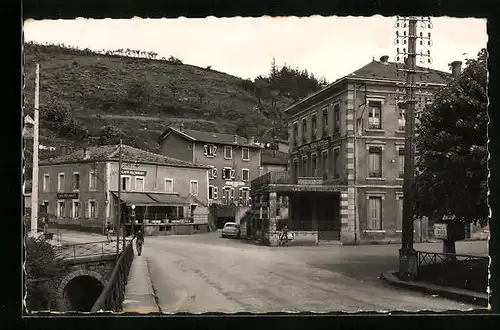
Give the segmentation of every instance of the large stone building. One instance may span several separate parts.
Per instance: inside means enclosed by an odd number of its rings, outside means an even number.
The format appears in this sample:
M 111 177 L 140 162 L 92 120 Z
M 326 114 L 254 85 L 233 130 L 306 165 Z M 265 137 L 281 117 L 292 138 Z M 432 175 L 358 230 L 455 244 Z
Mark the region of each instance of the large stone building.
M 50 215 L 50 222 L 62 227 L 102 232 L 107 222 L 118 225 L 118 189 L 121 185 L 122 221 L 129 222 L 130 206 L 135 205 L 136 217 L 139 223 L 152 221 L 169 222 L 173 220 L 190 219 L 195 222 L 208 223 L 208 167 L 156 154 L 122 144 L 121 182 L 118 182 L 119 158 L 119 145 L 108 146 L 94 146 L 67 154 L 41 161 L 39 165 L 39 201 L 41 213 Z
M 253 138 L 249 139 L 236 135 L 198 131 L 180 128 L 169 127 L 158 137 L 162 154 L 186 161 L 209 166 L 209 177 L 208 198 L 211 205 L 218 206 L 219 212 L 215 211 L 215 216 L 218 220 L 216 226 L 221 227 L 225 221 L 238 221 L 245 212 L 250 202 L 250 182 L 259 176 L 261 161 L 261 147 Z
M 275 218 L 279 208 L 279 196 L 287 196 L 289 200 L 289 218 L 286 223 L 289 229 L 296 230 L 298 239 L 303 236 L 315 243 L 324 240 L 338 240 L 345 244 L 376 242 L 400 241 L 402 225 L 402 213 L 405 124 L 404 106 L 396 101 L 397 90 L 401 88 L 405 78 L 397 69 L 396 64 L 388 62 L 388 56 L 382 56 L 379 62 L 374 60 L 358 70 L 332 83 L 321 90 L 294 103 L 285 110 L 289 116 L 290 171 L 268 173 L 252 182 L 252 197 L 255 201 L 253 230 L 271 245 L 276 244 L 277 236 L 276 232 L 283 225 Z M 449 73 L 431 70 L 418 80 L 420 87 L 416 94 L 421 100 L 416 111 L 432 101 L 433 91 L 447 84 Z M 454 62 L 452 72 L 460 72 L 460 62 Z

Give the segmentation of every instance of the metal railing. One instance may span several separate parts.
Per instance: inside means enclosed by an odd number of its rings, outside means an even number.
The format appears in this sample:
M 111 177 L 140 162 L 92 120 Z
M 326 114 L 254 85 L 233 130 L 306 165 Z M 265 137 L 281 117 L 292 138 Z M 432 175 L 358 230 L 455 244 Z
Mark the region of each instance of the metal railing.
M 207 214 L 196 214 L 192 216 L 187 217 L 181 216 L 171 216 L 167 214 L 156 213 L 154 214 L 147 214 L 141 218 L 143 221 L 143 223 L 147 223 L 144 220 L 148 221 L 151 224 L 159 223 L 162 224 L 168 224 L 180 222 L 186 223 L 203 224 L 208 223 L 208 219 L 209 215 Z
M 118 312 L 122 310 L 122 305 L 125 295 L 125 291 L 132 262 L 134 258 L 134 253 L 132 245 L 132 241 L 129 241 L 125 248 L 121 253 L 110 276 L 106 285 L 91 309 L 91 312 L 108 311 Z
M 64 244 L 60 247 L 56 247 L 55 250 L 57 260 L 71 259 L 83 257 L 87 257 L 108 255 L 112 255 L 116 254 L 116 241 L 111 242 L 103 241 L 99 241 L 97 242 L 84 243 L 76 244 Z M 119 247 L 122 248 L 122 243 L 120 239 Z M 130 242 L 130 239 L 127 239 L 127 242 Z
M 488 272 L 489 257 L 485 256 L 469 255 L 446 253 L 438 253 L 421 251 L 417 251 L 417 259 L 418 263 L 417 274 L 418 279 L 424 281 L 446 286 L 453 286 L 464 289 L 480 291 L 486 291 L 488 280 L 487 276 Z

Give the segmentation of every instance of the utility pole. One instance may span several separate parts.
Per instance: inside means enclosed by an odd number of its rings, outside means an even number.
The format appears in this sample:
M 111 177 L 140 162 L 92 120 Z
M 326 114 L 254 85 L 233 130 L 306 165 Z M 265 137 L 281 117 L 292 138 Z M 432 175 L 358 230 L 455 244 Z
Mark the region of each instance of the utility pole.
M 401 17 L 397 16 L 396 27 L 405 29 L 401 35 L 397 30 L 395 43 L 408 46 L 401 49 L 397 47 L 397 63 L 402 55 L 405 64 L 404 69 L 398 69 L 406 74 L 406 81 L 404 85 L 405 93 L 404 99 L 405 105 L 405 145 L 403 199 L 402 240 L 402 245 L 399 251 L 399 275 L 401 279 L 411 280 L 415 278 L 417 271 L 417 254 L 413 246 L 414 233 L 413 218 L 414 179 L 415 163 L 415 148 L 414 144 L 416 103 L 418 102 L 416 95 L 416 89 L 418 86 L 416 79 L 417 74 L 427 73 L 427 71 L 417 70 L 416 60 L 417 56 L 421 56 L 421 62 L 424 62 L 422 57 L 427 57 L 427 62 L 431 64 L 430 51 L 417 53 L 417 39 L 420 39 L 420 46 L 424 45 L 424 39 L 430 47 L 431 43 L 430 38 L 430 33 L 425 37 L 420 32 L 420 36 L 417 35 L 417 23 L 420 22 L 423 28 L 427 27 L 432 28 L 430 21 L 430 17 L 418 17 L 414 16 L 406 17 Z
M 34 113 L 34 125 L 33 140 L 32 181 L 32 188 L 31 211 L 31 232 L 32 236 L 37 236 L 38 218 L 38 184 L 39 180 L 38 167 L 39 134 L 39 64 L 37 63 L 36 67 L 35 90 Z
M 116 234 L 117 245 L 116 246 L 116 257 L 118 258 L 120 253 L 119 248 L 119 241 L 120 239 L 119 230 L 121 226 L 122 217 L 121 208 L 121 179 L 122 157 L 122 140 L 120 137 L 119 152 L 118 174 L 118 212 Z

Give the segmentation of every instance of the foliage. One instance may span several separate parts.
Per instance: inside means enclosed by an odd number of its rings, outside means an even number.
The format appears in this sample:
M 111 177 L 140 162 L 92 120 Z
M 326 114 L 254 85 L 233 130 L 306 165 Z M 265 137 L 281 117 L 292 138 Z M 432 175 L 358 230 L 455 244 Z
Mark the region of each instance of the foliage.
M 181 60 L 171 55 L 167 60 L 169 63 L 177 65 L 181 65 L 184 63 Z
M 118 144 L 120 140 L 121 139 L 119 138 L 124 139 L 125 135 L 124 131 L 120 128 L 116 127 L 112 125 L 108 125 L 101 127 L 98 137 L 99 137 L 99 144 L 104 145 L 109 145 Z
M 488 217 L 487 196 L 487 110 L 487 98 L 486 89 L 487 83 L 486 50 L 482 50 L 474 60 L 467 60 L 465 69 L 458 77 L 451 80 L 448 86 L 437 92 L 434 103 L 422 111 L 421 122 L 415 142 L 416 146 L 417 172 L 415 180 L 416 191 L 414 209 L 416 215 L 439 219 L 446 215 L 467 222 L 485 221 Z
M 55 260 L 55 252 L 53 246 L 42 238 L 27 237 L 25 241 L 25 271 L 26 305 L 27 309 L 31 311 L 46 310 L 50 308 L 50 304 L 53 297 L 53 289 L 52 280 L 62 273 L 63 269 Z
M 144 103 L 148 101 L 149 101 L 150 93 L 150 84 L 146 81 L 134 81 L 128 85 L 127 91 L 128 101 L 129 101 L 133 103 Z

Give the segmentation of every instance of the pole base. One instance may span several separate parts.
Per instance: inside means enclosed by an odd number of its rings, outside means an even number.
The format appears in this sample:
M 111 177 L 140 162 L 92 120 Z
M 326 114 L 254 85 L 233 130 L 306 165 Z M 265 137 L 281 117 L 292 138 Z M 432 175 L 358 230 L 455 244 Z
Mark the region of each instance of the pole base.
M 412 248 L 410 249 L 399 249 L 399 277 L 401 280 L 412 281 L 417 278 L 418 264 L 418 252 Z

